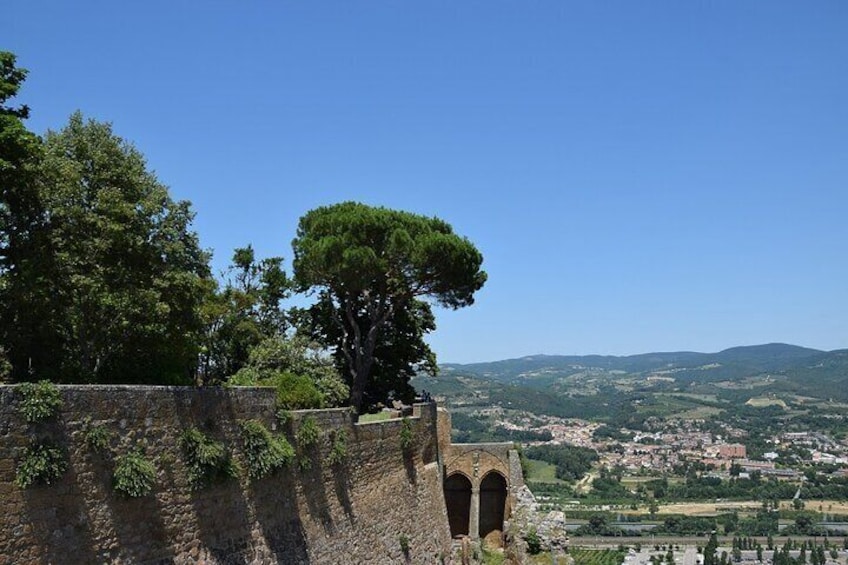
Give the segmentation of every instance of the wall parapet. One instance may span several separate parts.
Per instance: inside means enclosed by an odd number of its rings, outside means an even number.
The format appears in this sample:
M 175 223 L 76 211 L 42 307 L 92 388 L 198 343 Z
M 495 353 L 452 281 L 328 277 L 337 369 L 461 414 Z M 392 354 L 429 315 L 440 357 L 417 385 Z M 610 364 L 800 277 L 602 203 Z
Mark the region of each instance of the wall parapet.
M 400 536 L 409 540 L 410 556 L 416 562 L 432 563 L 451 549 L 438 460 L 435 404 L 417 404 L 408 420 L 414 435 L 411 449 L 402 449 L 399 439 L 400 419 L 357 425 L 349 408 L 292 412 L 289 422 L 280 422 L 275 415 L 275 390 L 265 387 L 192 387 L 125 385 L 58 385 L 63 404 L 54 420 L 28 425 L 19 412 L 20 396 L 13 385 L 0 385 L 0 497 L 3 513 L 0 522 L 0 562 L 38 563 L 121 562 L 146 563 L 358 563 L 403 562 Z M 287 438 L 296 447 L 297 428 L 310 417 L 321 433 L 309 456 L 311 465 L 293 465 L 271 477 L 251 481 L 242 472 L 236 480 L 214 484 L 203 490 L 192 490 L 180 445 L 181 432 L 194 426 L 225 446 L 244 468 L 240 422 L 258 419 L 269 431 Z M 22 489 L 15 484 L 15 473 L 28 444 L 46 438 L 60 445 L 69 469 L 55 484 Z M 115 457 L 138 448 L 156 468 L 156 483 L 151 495 L 133 500 L 118 495 L 111 486 Z M 108 447 L 102 454 L 91 449 L 84 438 L 93 425 L 108 431 Z M 340 462 L 328 458 L 340 429 L 346 432 L 345 456 Z

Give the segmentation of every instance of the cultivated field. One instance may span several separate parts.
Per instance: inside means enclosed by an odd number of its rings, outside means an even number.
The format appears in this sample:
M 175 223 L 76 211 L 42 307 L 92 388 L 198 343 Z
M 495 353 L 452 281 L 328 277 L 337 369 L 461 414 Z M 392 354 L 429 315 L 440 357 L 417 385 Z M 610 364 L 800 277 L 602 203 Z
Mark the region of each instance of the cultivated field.
M 710 516 L 734 511 L 755 512 L 762 507 L 762 503 L 758 501 L 723 501 L 714 503 L 708 502 L 674 503 L 659 506 L 660 513 Z M 848 514 L 848 502 L 844 502 L 832 500 L 824 500 L 822 501 L 806 501 L 806 509 L 818 511 L 820 505 L 823 512 L 838 514 Z M 780 509 L 789 510 L 793 509 L 791 501 L 784 501 L 780 503 Z

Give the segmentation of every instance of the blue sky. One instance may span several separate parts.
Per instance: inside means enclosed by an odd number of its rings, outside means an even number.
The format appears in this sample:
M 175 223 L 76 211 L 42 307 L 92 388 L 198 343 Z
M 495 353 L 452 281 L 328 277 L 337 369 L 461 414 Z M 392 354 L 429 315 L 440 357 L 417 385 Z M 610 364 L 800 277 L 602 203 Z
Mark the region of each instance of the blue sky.
M 350 199 L 442 217 L 481 248 L 490 280 L 470 309 L 437 312 L 438 329 L 430 341 L 442 362 L 485 361 L 532 354 L 626 354 L 662 350 L 716 351 L 730 346 L 780 341 L 825 349 L 848 348 L 848 21 L 848 2 L 553 1 L 135 2 L 18 0 L 4 3 L 0 48 L 14 51 L 31 74 L 18 99 L 33 108 L 29 126 L 36 132 L 60 128 L 74 109 L 114 124 L 115 132 L 136 144 L 176 198 L 192 200 L 202 244 L 214 251 L 216 269 L 225 267 L 234 247 L 252 243 L 260 255 L 289 257 L 298 217 L 317 206 Z

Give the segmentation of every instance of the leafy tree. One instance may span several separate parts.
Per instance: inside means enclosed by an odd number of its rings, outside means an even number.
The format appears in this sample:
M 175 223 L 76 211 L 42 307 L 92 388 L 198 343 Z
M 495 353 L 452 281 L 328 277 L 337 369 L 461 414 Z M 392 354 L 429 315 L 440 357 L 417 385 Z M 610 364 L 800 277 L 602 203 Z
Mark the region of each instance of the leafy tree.
M 322 342 L 344 358 L 345 372 L 351 386 L 350 401 L 357 413 L 361 413 L 369 380 L 373 375 L 381 338 L 387 347 L 380 362 L 406 368 L 423 358 L 431 357 L 421 337 L 435 326 L 423 318 L 431 312 L 422 300 L 429 299 L 442 306 L 456 309 L 473 304 L 474 294 L 486 281 L 486 273 L 481 271 L 482 255 L 468 240 L 453 233 L 451 226 L 439 219 L 350 202 L 314 209 L 302 217 L 293 243 L 295 280 L 300 290 L 317 293 L 317 307 L 310 312 L 313 324 L 322 336 Z M 399 336 L 410 339 L 414 358 L 405 357 L 409 352 L 407 347 L 397 348 L 392 339 Z M 405 310 L 417 324 L 403 324 Z
M 413 300 L 407 308 L 396 310 L 377 338 L 374 350 L 374 359 L 369 380 L 363 393 L 363 405 L 366 409 L 376 406 L 390 398 L 409 403 L 415 398 L 415 390 L 409 383 L 410 379 L 418 373 L 434 375 L 438 372 L 435 355 L 424 341 L 424 336 L 435 329 L 435 319 L 429 304 L 421 300 Z M 300 330 L 313 339 L 322 343 L 331 344 L 346 343 L 344 347 L 335 347 L 333 354 L 336 366 L 341 374 L 349 375 L 346 352 L 354 347 L 354 334 L 349 332 L 346 336 L 341 326 L 335 323 L 336 310 L 330 298 L 322 297 L 309 310 L 298 312 L 301 323 Z M 357 323 L 367 323 L 358 316 Z
M 267 338 L 283 334 L 288 326 L 287 313 L 280 304 L 290 293 L 290 282 L 282 266 L 282 258 L 278 257 L 256 260 L 253 248 L 249 245 L 235 250 L 223 289 L 212 288 L 202 307 L 201 312 L 205 327 L 199 367 L 199 381 L 205 384 L 219 383 L 237 372 L 246 365 L 251 349 Z
M 46 240 L 43 228 L 45 216 L 37 185 L 39 167 L 42 153 L 41 140 L 34 134 L 27 130 L 23 122 L 29 115 L 29 108 L 24 105 L 15 107 L 8 104 L 9 100 L 16 96 L 27 74 L 27 70 L 16 67 L 16 56 L 8 52 L 0 52 L 0 345 L 4 351 L 6 377 L 10 375 L 15 365 L 25 370 L 28 366 L 26 344 L 36 340 L 46 342 L 41 320 L 51 315 L 49 309 L 35 307 L 43 304 L 46 290 L 41 282 L 42 272 L 47 265 Z
M 26 227 L 43 240 L 38 253 L 13 258 L 13 269 L 22 274 L 8 285 L 14 290 L 7 314 L 16 328 L 34 312 L 43 312 L 9 349 L 16 379 L 43 378 L 74 382 L 150 382 L 189 383 L 194 378 L 201 321 L 198 308 L 210 284 L 207 254 L 200 249 L 196 234 L 188 229 L 193 218 L 188 201 L 173 202 L 167 190 L 147 168 L 142 153 L 113 133 L 111 125 L 85 119 L 76 112 L 62 131 L 48 133 L 44 142 L 44 157 L 38 172 L 38 197 L 45 213 Z M 32 284 L 36 290 L 28 293 L 20 288 L 23 283 Z

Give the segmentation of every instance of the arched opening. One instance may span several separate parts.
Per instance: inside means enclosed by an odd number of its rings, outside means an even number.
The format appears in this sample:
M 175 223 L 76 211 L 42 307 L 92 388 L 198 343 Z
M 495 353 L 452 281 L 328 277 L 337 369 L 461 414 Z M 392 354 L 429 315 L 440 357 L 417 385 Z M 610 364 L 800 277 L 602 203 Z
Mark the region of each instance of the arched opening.
M 460 473 L 455 473 L 448 477 L 444 484 L 444 493 L 449 522 L 451 536 L 455 538 L 459 536 L 469 535 L 469 526 L 471 503 L 471 483 L 469 479 Z
M 483 477 L 480 487 L 479 528 L 479 537 L 488 545 L 494 547 L 501 547 L 507 497 L 507 484 L 505 479 L 500 473 L 493 471 Z

